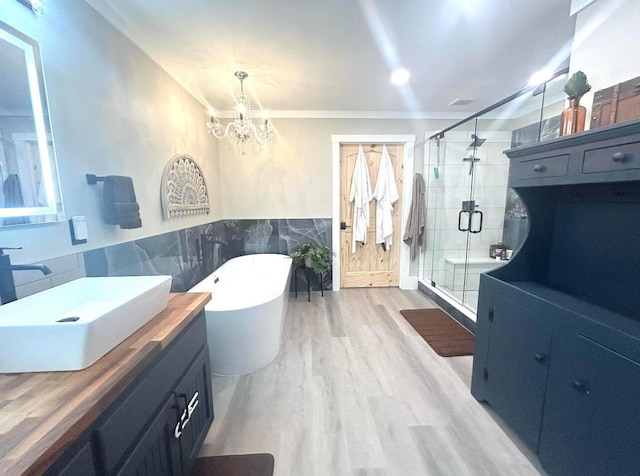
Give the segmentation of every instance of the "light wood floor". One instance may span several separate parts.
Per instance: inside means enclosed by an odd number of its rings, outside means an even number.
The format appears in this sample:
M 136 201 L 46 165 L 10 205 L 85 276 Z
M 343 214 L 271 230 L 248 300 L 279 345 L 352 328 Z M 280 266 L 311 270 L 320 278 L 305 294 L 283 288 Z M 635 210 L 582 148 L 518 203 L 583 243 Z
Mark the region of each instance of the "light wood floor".
M 281 476 L 456 475 L 541 475 L 537 460 L 501 427 L 489 406 L 477 402 L 469 393 L 472 357 L 443 358 L 434 353 L 397 311 L 437 306 L 417 291 L 402 291 L 396 288 L 378 289 L 350 289 L 313 295 L 309 303 L 304 295 L 290 299 L 282 349 L 278 358 L 266 368 L 244 377 L 213 377 L 215 419 L 200 456 L 268 452 L 275 456 L 275 474 Z

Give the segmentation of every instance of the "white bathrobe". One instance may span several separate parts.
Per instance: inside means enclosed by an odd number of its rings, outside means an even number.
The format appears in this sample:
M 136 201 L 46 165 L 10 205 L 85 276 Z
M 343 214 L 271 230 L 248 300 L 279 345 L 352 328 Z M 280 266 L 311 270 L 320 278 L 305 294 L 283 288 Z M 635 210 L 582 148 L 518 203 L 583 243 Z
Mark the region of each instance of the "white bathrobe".
M 374 197 L 377 201 L 376 212 L 376 244 L 384 243 L 387 250 L 392 245 L 393 224 L 393 205 L 399 198 L 392 163 L 386 145 L 383 148 L 377 181 L 374 192 Z
M 351 185 L 349 201 L 353 202 L 352 245 L 352 253 L 356 252 L 356 242 L 360 241 L 366 244 L 367 228 L 369 220 L 369 203 L 372 199 L 372 195 L 368 168 L 362 147 L 360 146 L 356 160 Z

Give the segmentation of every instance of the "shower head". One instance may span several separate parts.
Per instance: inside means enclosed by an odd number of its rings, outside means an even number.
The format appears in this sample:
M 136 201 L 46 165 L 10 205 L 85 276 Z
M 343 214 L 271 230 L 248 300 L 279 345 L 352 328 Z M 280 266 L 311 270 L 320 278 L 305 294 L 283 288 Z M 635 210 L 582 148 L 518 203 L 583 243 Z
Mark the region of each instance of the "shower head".
M 472 134 L 472 141 L 470 144 L 467 148 L 467 149 L 471 149 L 480 147 L 486 140 L 486 139 L 479 138 L 476 134 Z

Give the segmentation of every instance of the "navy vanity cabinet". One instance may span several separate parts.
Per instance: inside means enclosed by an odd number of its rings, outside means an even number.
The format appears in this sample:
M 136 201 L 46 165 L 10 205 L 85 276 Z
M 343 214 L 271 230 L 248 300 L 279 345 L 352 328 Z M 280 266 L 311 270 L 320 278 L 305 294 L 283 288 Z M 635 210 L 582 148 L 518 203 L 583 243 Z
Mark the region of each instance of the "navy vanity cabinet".
M 208 352 L 206 346 L 191 365 L 185 376 L 162 406 L 155 419 L 148 427 L 143 436 L 137 440 L 134 449 L 127 453 L 127 458 L 118 474 L 127 475 L 150 475 L 159 476 L 190 475 L 199 451 L 213 419 L 213 414 Z
M 189 475 L 213 419 L 213 407 L 208 349 L 206 339 L 206 324 L 203 310 L 180 333 L 122 392 L 71 447 L 48 469 L 47 474 L 92 475 Z
M 498 282 L 484 274 L 481 278 L 481 298 L 478 309 L 476 343 L 482 347 L 476 355 L 483 356 L 474 360 L 472 392 L 478 400 L 488 401 L 496 412 L 511 425 L 529 447 L 537 450 L 542 418 L 551 343 L 552 327 L 544 312 L 544 305 L 527 305 L 518 290 Z M 536 300 L 529 297 L 529 304 Z

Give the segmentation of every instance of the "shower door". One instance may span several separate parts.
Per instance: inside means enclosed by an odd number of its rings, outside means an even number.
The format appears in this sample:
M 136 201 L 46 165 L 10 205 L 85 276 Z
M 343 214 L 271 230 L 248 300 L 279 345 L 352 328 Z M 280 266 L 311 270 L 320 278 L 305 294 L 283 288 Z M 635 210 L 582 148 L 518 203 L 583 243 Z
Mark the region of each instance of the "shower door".
M 502 242 L 516 254 L 528 232 L 528 221 L 526 208 L 515 192 L 507 187 L 509 162 L 504 150 L 558 137 L 560 126 L 560 115 L 565 105 L 564 85 L 567 77 L 561 77 L 512 97 L 442 133 L 439 139 L 426 139 L 424 177 L 427 184 L 427 244 L 422 256 L 421 277 L 428 283 L 474 313 L 476 312 L 480 274 L 505 264 L 503 260 L 490 257 L 490 245 Z
M 475 313 L 476 309 L 480 274 L 503 263 L 489 257 L 489 246 L 502 240 L 502 221 L 504 216 L 508 165 L 502 151 L 510 147 L 504 137 L 510 137 L 508 133 L 486 132 L 480 130 L 478 120 L 473 119 L 446 133 L 444 138 L 432 140 L 428 150 L 429 160 L 424 172 L 427 183 L 427 250 L 423 262 L 423 278 L 448 296 Z

